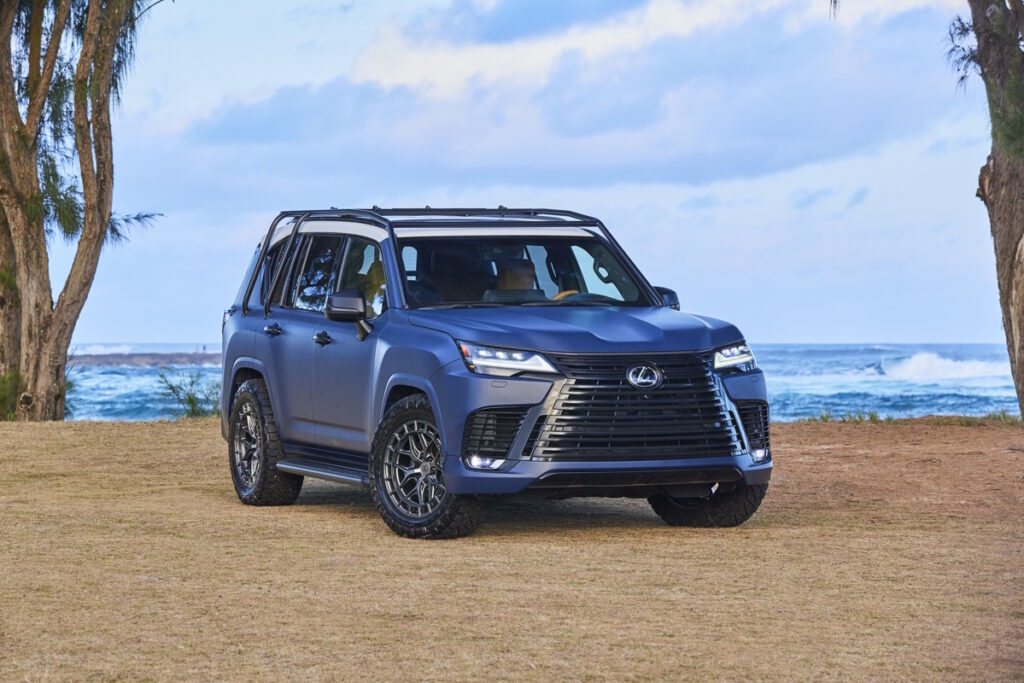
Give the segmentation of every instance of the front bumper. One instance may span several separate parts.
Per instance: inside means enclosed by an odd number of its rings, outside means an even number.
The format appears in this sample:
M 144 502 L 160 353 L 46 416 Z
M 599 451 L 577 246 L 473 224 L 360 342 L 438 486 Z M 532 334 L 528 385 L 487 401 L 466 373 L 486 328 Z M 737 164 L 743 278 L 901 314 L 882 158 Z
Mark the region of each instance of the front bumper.
M 459 360 L 442 368 L 431 380 L 437 390 L 444 451 L 444 477 L 447 490 L 460 495 L 509 495 L 537 489 L 577 489 L 585 495 L 635 495 L 642 495 L 653 488 L 740 483 L 750 485 L 767 483 L 771 477 L 772 459 L 756 464 L 748 452 L 728 456 L 651 459 L 583 461 L 518 459 L 529 427 L 558 391 L 563 379 L 536 377 L 495 378 L 469 372 Z M 466 417 L 475 410 L 502 406 L 532 406 L 527 415 L 522 435 L 516 439 L 505 465 L 496 471 L 469 468 L 461 456 Z M 758 371 L 721 377 L 721 390 L 726 401 L 768 401 L 763 374 Z
M 750 485 L 767 483 L 771 477 L 772 463 L 754 464 L 750 455 L 700 459 L 581 462 L 559 462 L 519 461 L 506 471 L 495 472 L 469 469 L 459 456 L 446 456 L 444 474 L 446 489 L 452 493 L 466 495 L 506 495 L 520 493 L 528 489 L 562 489 L 579 488 L 592 492 L 605 487 L 623 495 L 632 487 L 642 492 L 651 488 L 693 484 L 708 484 L 739 482 Z

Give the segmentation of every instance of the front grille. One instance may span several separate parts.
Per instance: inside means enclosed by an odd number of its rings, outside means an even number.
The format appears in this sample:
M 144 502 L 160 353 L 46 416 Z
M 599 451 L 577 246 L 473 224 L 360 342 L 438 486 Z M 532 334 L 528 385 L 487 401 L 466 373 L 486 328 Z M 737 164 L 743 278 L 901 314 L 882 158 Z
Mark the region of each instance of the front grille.
M 553 409 L 533 430 L 522 457 L 549 461 L 670 459 L 734 455 L 742 450 L 736 429 L 716 385 L 708 354 L 685 353 L 637 356 L 611 355 L 558 355 L 550 357 L 567 378 L 553 405 Z M 663 374 L 663 383 L 655 389 L 638 389 L 627 382 L 627 370 L 639 364 L 655 365 Z
M 769 408 L 767 403 L 760 401 L 745 401 L 736 403 L 751 449 L 769 449 Z
M 463 441 L 463 456 L 468 457 L 476 455 L 481 457 L 502 458 L 506 457 L 522 423 L 528 409 L 525 405 L 511 407 L 487 408 L 471 413 L 466 422 Z

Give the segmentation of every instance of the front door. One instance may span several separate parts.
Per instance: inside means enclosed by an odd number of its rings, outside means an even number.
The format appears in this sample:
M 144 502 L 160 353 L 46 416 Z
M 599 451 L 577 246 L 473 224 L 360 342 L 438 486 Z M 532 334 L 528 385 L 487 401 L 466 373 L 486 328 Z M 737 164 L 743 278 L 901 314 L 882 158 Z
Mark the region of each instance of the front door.
M 368 455 L 374 427 L 371 423 L 373 408 L 371 402 L 376 375 L 377 347 L 381 332 L 389 322 L 386 307 L 386 285 L 380 247 L 374 242 L 361 237 L 349 237 L 335 291 L 361 291 L 366 299 L 367 318 L 374 329 L 363 341 L 359 341 L 354 324 L 332 322 L 323 317 L 320 330 L 325 334 L 313 352 L 313 409 L 317 424 L 317 440 L 321 446 L 353 454 Z

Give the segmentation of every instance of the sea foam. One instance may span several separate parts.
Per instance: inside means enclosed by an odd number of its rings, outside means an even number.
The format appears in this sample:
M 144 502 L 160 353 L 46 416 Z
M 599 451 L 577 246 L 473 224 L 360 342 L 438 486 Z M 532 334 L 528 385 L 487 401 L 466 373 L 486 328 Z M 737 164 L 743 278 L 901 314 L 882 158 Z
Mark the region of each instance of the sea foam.
M 958 360 L 947 358 L 932 352 L 917 352 L 910 357 L 899 361 L 884 364 L 882 368 L 885 376 L 895 379 L 913 382 L 943 380 L 959 380 L 980 378 L 1009 377 L 1010 373 L 1009 363 L 980 360 Z

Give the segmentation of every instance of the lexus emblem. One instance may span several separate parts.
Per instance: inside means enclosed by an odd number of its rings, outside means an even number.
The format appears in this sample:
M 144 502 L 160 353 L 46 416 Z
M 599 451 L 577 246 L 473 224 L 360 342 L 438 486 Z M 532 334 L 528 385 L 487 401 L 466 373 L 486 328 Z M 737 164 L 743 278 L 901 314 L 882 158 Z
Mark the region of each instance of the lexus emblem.
M 661 370 L 651 365 L 640 365 L 629 368 L 627 372 L 627 381 L 633 386 L 639 389 L 657 389 L 662 383 L 664 378 Z

